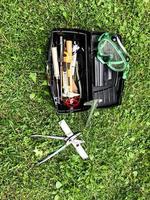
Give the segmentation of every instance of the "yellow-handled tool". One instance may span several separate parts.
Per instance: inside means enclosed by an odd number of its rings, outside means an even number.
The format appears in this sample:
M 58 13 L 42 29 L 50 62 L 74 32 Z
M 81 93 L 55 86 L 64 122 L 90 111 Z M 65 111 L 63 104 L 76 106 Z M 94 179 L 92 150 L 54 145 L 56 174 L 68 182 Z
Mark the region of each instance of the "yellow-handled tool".
M 66 43 L 66 48 L 64 52 L 64 63 L 66 66 L 68 81 L 68 88 L 69 92 L 71 92 L 72 94 L 72 92 L 76 93 L 77 91 L 77 87 L 73 79 L 73 76 L 71 68 L 72 59 L 73 59 L 72 55 L 73 51 L 72 49 L 73 49 L 72 45 L 72 41 L 71 40 L 67 40 Z

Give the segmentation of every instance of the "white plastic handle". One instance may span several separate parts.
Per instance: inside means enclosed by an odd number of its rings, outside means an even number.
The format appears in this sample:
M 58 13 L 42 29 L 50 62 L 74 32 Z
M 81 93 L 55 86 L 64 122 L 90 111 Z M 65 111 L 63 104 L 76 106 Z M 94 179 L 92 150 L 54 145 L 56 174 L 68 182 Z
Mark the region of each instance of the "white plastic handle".
M 61 127 L 65 134 L 65 135 L 69 137 L 73 135 L 72 131 L 71 130 L 65 121 L 66 120 L 61 120 L 59 123 L 60 127 Z
M 57 80 L 59 77 L 59 71 L 58 58 L 57 51 L 57 47 L 52 47 L 52 57 L 54 69 L 54 75 L 56 78 Z

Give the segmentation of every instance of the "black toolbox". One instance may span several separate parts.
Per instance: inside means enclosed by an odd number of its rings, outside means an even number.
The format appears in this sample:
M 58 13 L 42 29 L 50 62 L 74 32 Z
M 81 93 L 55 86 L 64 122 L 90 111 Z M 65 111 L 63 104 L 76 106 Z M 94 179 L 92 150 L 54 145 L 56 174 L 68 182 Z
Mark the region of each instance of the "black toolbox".
M 98 103 L 98 108 L 105 107 L 117 106 L 121 103 L 121 99 L 123 88 L 124 83 L 124 79 L 122 78 L 123 74 L 122 72 L 117 72 L 113 71 L 104 64 L 103 69 L 101 73 L 98 66 L 102 64 L 96 59 L 98 42 L 98 38 L 104 33 L 102 32 L 91 32 L 83 30 L 75 29 L 54 29 L 51 33 L 51 35 L 48 50 L 48 59 L 46 71 L 48 80 L 48 83 L 54 102 L 56 108 L 59 113 L 74 112 L 86 110 L 90 108 L 86 103 L 95 99 L 99 99 L 103 101 Z M 80 97 L 79 104 L 71 109 L 68 107 L 61 101 L 58 103 L 57 99 L 56 86 L 56 81 L 54 76 L 54 72 L 52 56 L 52 52 L 51 50 L 53 46 L 58 46 L 58 63 L 60 58 L 59 52 L 60 46 L 60 36 L 62 36 L 64 40 L 69 40 L 76 41 L 80 47 L 77 55 L 78 67 L 78 71 L 80 79 L 80 82 L 82 90 L 82 94 Z M 60 79 L 58 84 L 60 87 Z

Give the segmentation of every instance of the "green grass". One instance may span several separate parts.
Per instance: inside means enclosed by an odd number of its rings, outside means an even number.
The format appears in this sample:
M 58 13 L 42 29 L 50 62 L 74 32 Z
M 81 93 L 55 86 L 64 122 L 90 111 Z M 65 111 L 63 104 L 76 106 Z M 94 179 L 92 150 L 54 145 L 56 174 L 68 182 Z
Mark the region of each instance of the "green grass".
M 1 39 L 1 104 L 1 110 L 0 114 L 1 122 L 1 135 L 0 198 L 10 200 L 17 199 L 28 200 L 82 200 L 149 200 L 150 176 L 148 169 L 149 167 L 148 156 L 148 134 L 150 123 L 148 110 L 149 84 L 148 61 L 149 63 L 148 40 L 149 20 L 148 16 L 149 4 L 148 0 L 122 1 L 102 1 L 86 0 L 74 1 L 76 0 L 68 1 L 56 0 L 44 1 L 37 0 L 15 1 L 1 0 L 1 27 L 0 31 Z M 100 109 L 95 112 L 92 121 L 92 125 L 90 129 L 83 132 L 83 137 L 86 142 L 85 146 L 90 158 L 88 161 L 82 161 L 73 148 L 70 147 L 53 159 L 44 164 L 39 167 L 34 167 L 34 163 L 43 155 L 47 154 L 62 144 L 58 142 L 43 141 L 39 142 L 30 140 L 30 134 L 61 134 L 58 123 L 61 119 L 65 119 L 74 131 L 83 130 L 87 116 L 87 112 L 64 115 L 57 115 L 53 106 L 52 100 L 45 85 L 46 44 L 47 44 L 50 31 L 57 27 L 68 27 L 72 28 L 77 27 L 89 30 L 94 30 L 99 31 L 103 30 L 121 34 L 125 45 L 128 51 L 131 56 L 129 77 L 125 84 L 125 89 L 122 104 L 121 106 L 109 109 Z M 32 73 L 36 73 L 36 81 L 31 79 Z

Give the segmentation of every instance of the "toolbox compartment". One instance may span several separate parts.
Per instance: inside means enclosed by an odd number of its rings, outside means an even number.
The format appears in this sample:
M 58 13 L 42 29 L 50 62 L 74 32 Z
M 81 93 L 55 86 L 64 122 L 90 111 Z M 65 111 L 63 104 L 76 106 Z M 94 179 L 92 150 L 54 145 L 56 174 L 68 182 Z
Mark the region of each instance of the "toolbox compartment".
M 48 49 L 48 56 L 47 69 L 46 69 L 50 91 L 52 95 L 54 103 L 56 108 L 59 113 L 64 113 L 81 111 L 86 110 L 91 107 L 83 104 L 90 101 L 94 99 L 102 99 L 102 102 L 99 103 L 98 107 L 107 107 L 116 106 L 121 103 L 121 99 L 124 83 L 123 77 L 123 72 L 116 72 L 111 70 L 105 65 L 101 66 L 100 61 L 97 61 L 96 58 L 98 42 L 98 38 L 103 32 L 90 32 L 82 30 L 76 29 L 55 29 L 51 32 L 51 36 Z M 56 82 L 54 76 L 54 72 L 52 56 L 52 52 L 51 50 L 53 46 L 57 46 L 58 54 L 58 62 L 60 55 L 60 36 L 63 36 L 63 39 L 68 40 L 76 41 L 80 47 L 80 48 L 77 54 L 78 67 L 78 71 L 80 79 L 81 88 L 80 103 L 77 108 L 69 109 L 62 102 L 58 104 L 55 89 L 56 91 Z M 59 83 L 60 86 L 60 80 Z

